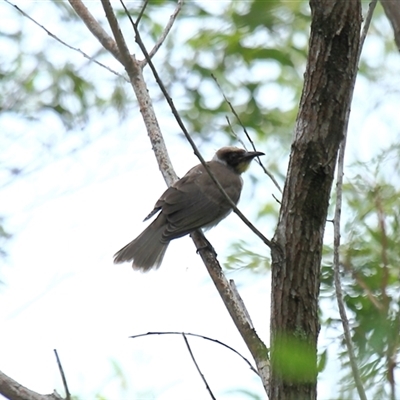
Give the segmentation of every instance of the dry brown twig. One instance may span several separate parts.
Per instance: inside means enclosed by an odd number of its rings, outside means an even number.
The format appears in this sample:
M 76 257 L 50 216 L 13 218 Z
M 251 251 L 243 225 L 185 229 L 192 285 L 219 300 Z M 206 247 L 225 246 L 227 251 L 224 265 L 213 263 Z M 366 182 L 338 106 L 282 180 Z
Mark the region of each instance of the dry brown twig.
M 199 374 L 205 385 L 208 392 L 209 392 L 210 396 L 213 400 L 217 400 L 216 399 L 204 375 L 200 369 L 200 368 L 195 358 L 185 333 L 182 333 L 182 336 L 184 340 L 189 353 L 194 364 Z

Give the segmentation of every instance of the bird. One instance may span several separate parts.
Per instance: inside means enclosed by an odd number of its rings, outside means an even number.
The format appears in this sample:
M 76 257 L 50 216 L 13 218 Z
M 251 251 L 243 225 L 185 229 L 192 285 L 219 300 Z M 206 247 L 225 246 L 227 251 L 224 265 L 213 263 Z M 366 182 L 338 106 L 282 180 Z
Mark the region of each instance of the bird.
M 117 252 L 114 256 L 114 263 L 132 262 L 133 269 L 144 272 L 159 268 L 161 264 L 170 241 L 184 236 L 200 228 L 208 229 L 214 227 L 232 211 L 232 206 L 214 182 L 202 164 L 198 164 L 187 172 L 185 176 L 178 180 L 163 193 L 148 216 L 143 220 L 145 221 L 158 214 L 156 218 L 140 235 Z M 211 160 L 206 163 L 214 176 L 235 205 L 238 203 L 243 185 L 242 173 L 246 171 L 254 158 L 265 154 L 259 151 L 249 151 L 236 147 L 229 146 L 220 148 Z

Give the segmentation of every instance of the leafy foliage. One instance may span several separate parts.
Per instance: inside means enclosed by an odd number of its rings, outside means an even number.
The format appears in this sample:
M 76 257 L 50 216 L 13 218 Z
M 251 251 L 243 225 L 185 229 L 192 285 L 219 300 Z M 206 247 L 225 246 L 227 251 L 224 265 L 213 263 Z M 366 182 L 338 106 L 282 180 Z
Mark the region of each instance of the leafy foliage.
M 399 266 L 400 252 L 400 233 L 399 229 L 400 213 L 400 193 L 390 181 L 399 177 L 388 172 L 397 170 L 398 150 L 397 146 L 384 151 L 370 163 L 357 163 L 357 168 L 362 168 L 365 174 L 357 176 L 345 186 L 345 196 L 349 218 L 344 228 L 345 236 L 342 241 L 341 260 L 346 305 L 350 313 L 351 321 L 352 337 L 362 377 L 367 388 L 374 393 L 374 398 L 388 398 L 395 393 L 395 376 L 397 369 L 396 363 L 400 350 L 399 334 L 400 330 L 400 270 Z M 322 270 L 323 294 L 328 297 L 333 295 L 333 277 L 332 266 L 326 262 Z M 353 380 L 350 373 L 344 376 L 342 396 L 354 391 Z M 347 353 L 344 349 L 339 355 L 344 367 L 350 368 Z M 327 323 L 340 329 L 341 322 L 337 319 L 328 319 Z M 326 247 L 325 261 L 331 256 L 331 249 Z

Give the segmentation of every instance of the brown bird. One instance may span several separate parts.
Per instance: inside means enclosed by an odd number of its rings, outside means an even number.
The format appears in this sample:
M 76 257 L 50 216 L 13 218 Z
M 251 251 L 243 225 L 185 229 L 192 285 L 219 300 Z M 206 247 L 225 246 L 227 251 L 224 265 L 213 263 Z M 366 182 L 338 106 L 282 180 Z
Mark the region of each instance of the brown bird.
M 210 228 L 216 225 L 232 211 L 232 207 L 213 181 L 201 163 L 188 171 L 186 175 L 166 190 L 157 202 L 153 210 L 145 219 L 146 220 L 159 213 L 157 217 L 139 236 L 117 252 L 114 256 L 114 263 L 120 263 L 128 261 L 133 261 L 132 268 L 145 272 L 153 268 L 158 268 L 161 264 L 170 241 L 190 233 L 200 228 Z M 212 160 L 207 163 L 214 176 L 234 203 L 238 204 L 243 184 L 240 174 L 247 170 L 253 158 L 265 154 L 257 151 L 251 152 L 235 147 L 223 147 L 217 151 Z

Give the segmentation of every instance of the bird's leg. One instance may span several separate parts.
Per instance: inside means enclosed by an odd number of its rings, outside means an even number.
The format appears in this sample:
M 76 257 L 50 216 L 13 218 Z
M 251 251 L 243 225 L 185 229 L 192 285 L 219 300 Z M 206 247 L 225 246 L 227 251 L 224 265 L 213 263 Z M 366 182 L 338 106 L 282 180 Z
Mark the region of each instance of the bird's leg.
M 211 243 L 207 240 L 207 239 L 203 234 L 203 240 L 207 243 L 203 246 L 201 246 L 196 249 L 196 253 L 198 254 L 201 250 L 205 249 L 209 249 L 214 255 L 216 258 L 217 256 L 217 254 L 214 248 Z

